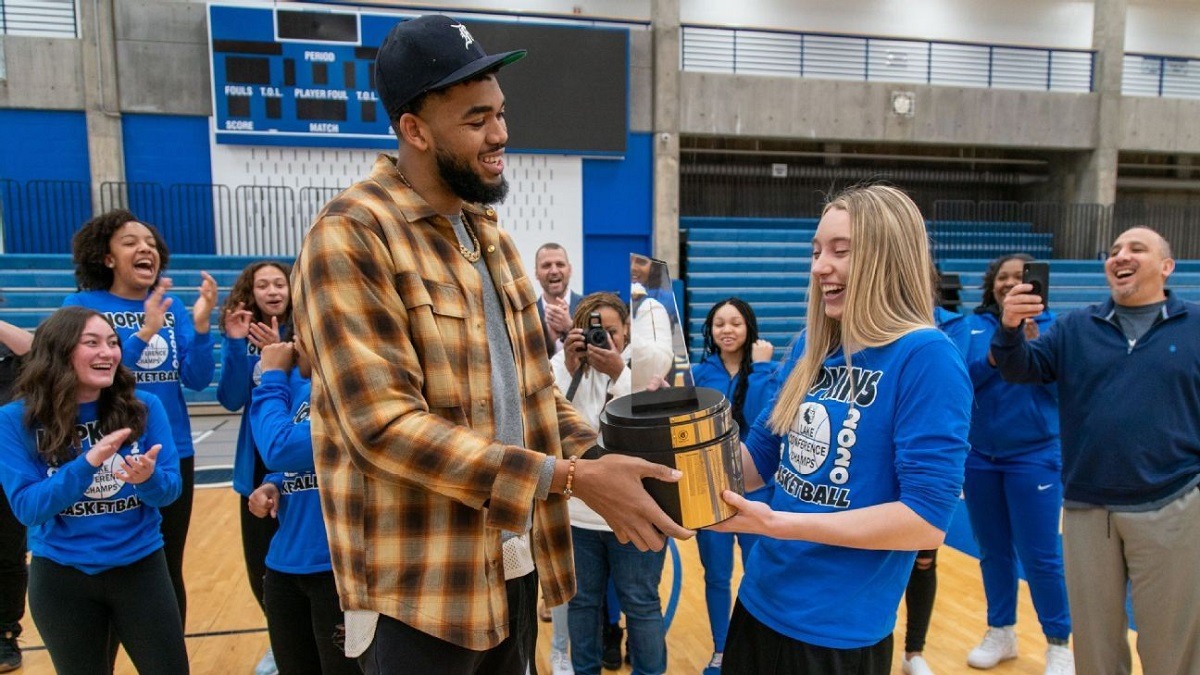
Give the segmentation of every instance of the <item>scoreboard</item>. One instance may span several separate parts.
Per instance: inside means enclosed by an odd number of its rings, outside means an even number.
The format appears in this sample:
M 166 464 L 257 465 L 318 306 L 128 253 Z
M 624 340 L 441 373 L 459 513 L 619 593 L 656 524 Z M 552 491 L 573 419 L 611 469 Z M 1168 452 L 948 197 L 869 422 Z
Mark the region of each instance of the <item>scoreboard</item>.
M 216 143 L 393 149 L 397 144 L 375 90 L 374 62 L 378 47 L 394 25 L 409 16 L 304 8 L 228 6 L 208 5 Z M 623 156 L 627 131 L 629 36 L 627 29 L 524 23 L 506 23 L 466 20 L 466 24 L 489 53 L 528 48 L 529 56 L 500 74 L 505 94 L 511 151 L 611 156 Z

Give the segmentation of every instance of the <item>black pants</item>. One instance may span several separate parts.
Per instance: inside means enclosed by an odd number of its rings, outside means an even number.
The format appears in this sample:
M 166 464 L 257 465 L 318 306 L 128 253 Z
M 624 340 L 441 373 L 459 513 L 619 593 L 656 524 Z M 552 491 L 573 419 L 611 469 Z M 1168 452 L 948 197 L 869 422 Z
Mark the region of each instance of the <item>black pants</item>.
M 907 618 L 906 622 L 905 653 L 923 652 L 933 609 L 937 587 L 936 555 L 937 549 L 918 552 L 905 593 L 905 598 Z
M 533 655 L 536 647 L 537 625 L 536 611 L 538 582 L 536 572 L 507 582 L 510 636 L 495 647 L 485 651 L 470 650 L 429 635 L 389 617 L 380 616 L 374 639 L 359 661 L 366 675 L 387 675 L 418 672 L 423 675 L 516 675 L 537 674 Z
M 33 557 L 30 571 L 29 598 L 33 619 L 46 646 L 58 675 L 107 675 L 111 674 L 110 635 L 120 639 L 139 675 L 177 675 L 189 673 L 182 626 L 162 550 L 136 562 L 94 575 L 38 557 Z
M 159 510 L 162 517 L 161 530 L 164 542 L 163 550 L 180 617 L 185 625 L 187 600 L 183 574 L 183 558 L 193 505 L 194 485 L 194 467 L 195 461 L 194 456 L 180 459 L 180 470 L 182 478 L 182 491 L 177 500 Z
M 15 518 L 4 492 L 0 489 L 0 633 L 12 632 L 14 637 L 21 633 L 20 619 L 24 618 L 28 577 L 26 558 L 27 545 L 26 536 L 26 528 Z
M 290 574 L 267 569 L 264 582 L 265 605 L 270 641 L 280 675 L 356 675 L 362 672 L 356 661 L 344 656 L 344 621 L 332 572 L 308 574 Z
M 889 675 L 891 666 L 893 643 L 892 635 L 871 646 L 854 649 L 838 649 L 815 646 L 777 633 L 753 617 L 738 600 L 733 610 L 721 672 L 725 675 Z
M 265 559 L 272 539 L 278 528 L 278 519 L 269 517 L 260 519 L 248 511 L 248 497 L 239 497 L 241 540 L 244 559 L 250 587 L 260 607 L 266 613 L 264 598 L 264 578 L 266 571 Z

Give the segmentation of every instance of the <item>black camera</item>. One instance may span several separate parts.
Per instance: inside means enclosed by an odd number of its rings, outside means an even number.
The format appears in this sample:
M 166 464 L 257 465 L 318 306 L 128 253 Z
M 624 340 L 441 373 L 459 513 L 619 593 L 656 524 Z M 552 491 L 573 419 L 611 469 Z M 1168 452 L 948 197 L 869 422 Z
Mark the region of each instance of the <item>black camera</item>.
M 586 344 L 595 346 L 599 348 L 607 349 L 609 344 L 609 336 L 607 332 L 603 327 L 601 323 L 601 315 L 597 312 L 591 312 L 588 318 L 588 326 L 584 334 Z

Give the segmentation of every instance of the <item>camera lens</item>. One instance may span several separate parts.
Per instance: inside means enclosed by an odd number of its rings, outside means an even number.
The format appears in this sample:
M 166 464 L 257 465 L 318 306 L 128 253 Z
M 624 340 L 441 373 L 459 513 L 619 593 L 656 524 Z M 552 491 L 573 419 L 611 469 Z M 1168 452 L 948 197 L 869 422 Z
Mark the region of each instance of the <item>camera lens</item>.
M 608 343 L 608 335 L 604 328 L 600 327 L 591 327 L 586 331 L 585 336 L 586 341 L 588 344 L 603 348 L 607 347 Z

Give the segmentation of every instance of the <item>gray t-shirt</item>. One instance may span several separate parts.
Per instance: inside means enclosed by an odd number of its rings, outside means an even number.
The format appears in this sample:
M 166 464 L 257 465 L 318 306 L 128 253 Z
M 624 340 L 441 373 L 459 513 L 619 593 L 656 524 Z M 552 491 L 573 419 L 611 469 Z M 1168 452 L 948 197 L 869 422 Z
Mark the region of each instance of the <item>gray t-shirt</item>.
M 498 292 L 488 271 L 483 254 L 473 265 L 480 276 L 483 288 L 483 301 L 491 367 L 493 415 L 497 439 L 507 445 L 524 446 L 523 423 L 520 408 L 521 395 L 518 389 L 518 378 L 513 347 L 510 341 L 505 321 L 505 316 Z M 449 217 L 459 242 L 470 251 L 476 245 L 468 233 L 460 213 Z
M 1148 305 L 1133 307 L 1118 305 L 1114 306 L 1114 314 L 1116 319 L 1131 347 L 1146 333 L 1157 319 L 1162 316 L 1165 300 Z
M 522 397 L 519 387 L 514 352 L 507 330 L 501 299 L 489 272 L 483 254 L 473 265 L 481 278 L 486 330 L 488 339 L 492 389 L 493 417 L 497 440 L 504 444 L 524 447 L 523 421 L 520 408 Z M 468 232 L 460 214 L 448 216 L 458 240 L 468 251 L 473 249 L 475 244 Z M 548 457 L 543 467 L 538 486 L 538 497 L 544 499 L 553 473 L 553 458 Z M 501 539 L 506 542 L 519 534 L 505 531 Z M 526 530 L 531 525 L 531 521 L 526 524 Z

